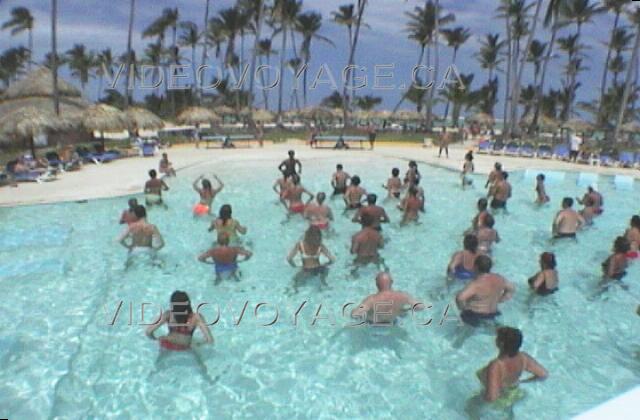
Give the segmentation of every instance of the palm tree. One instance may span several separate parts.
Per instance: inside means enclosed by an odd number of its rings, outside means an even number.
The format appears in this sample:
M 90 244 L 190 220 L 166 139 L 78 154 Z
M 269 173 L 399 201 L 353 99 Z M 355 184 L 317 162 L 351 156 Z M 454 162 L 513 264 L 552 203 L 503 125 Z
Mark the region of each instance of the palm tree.
M 270 57 L 275 54 L 273 47 L 271 38 L 267 38 L 259 41 L 258 46 L 258 55 L 260 59 L 260 66 L 265 64 L 262 59 L 262 57 L 266 57 L 267 70 L 270 71 Z M 269 89 L 266 88 L 265 84 L 266 84 L 263 71 L 260 72 L 261 82 L 261 89 L 263 93 L 263 97 L 265 109 L 269 110 Z
M 607 51 L 607 56 L 603 66 L 603 72 L 600 91 L 600 104 L 602 105 L 607 86 L 608 74 L 612 51 L 612 45 L 614 40 L 614 36 L 619 27 L 620 17 L 624 9 L 624 6 L 629 2 L 626 0 L 603 0 L 603 4 L 605 9 L 610 12 L 613 12 L 615 16 Z
M 221 54 L 222 46 L 225 40 L 225 36 L 223 33 L 223 24 L 221 20 L 217 18 L 213 18 L 209 20 L 207 27 L 206 38 L 205 45 L 210 45 L 215 47 L 215 58 L 219 58 Z
M 326 97 L 321 101 L 320 105 L 327 108 L 342 108 L 344 105 L 344 99 L 342 95 L 337 91 L 333 91 L 332 94 Z
M 27 30 L 28 36 L 28 48 L 30 56 L 28 63 L 28 68 L 30 71 L 33 52 L 33 37 L 34 19 L 29 10 L 24 7 L 16 7 L 11 10 L 11 18 L 2 25 L 2 29 L 11 29 L 11 35 L 15 36 Z
M 298 16 L 295 26 L 297 31 L 301 33 L 303 39 L 300 49 L 300 54 L 302 58 L 304 67 L 303 70 L 303 107 L 307 108 L 307 80 L 308 68 L 311 58 L 311 45 L 313 38 L 334 45 L 330 39 L 318 34 L 319 31 L 322 25 L 322 16 L 320 13 L 312 12 L 306 12 Z
M 111 49 L 107 48 L 98 53 L 96 59 L 96 73 L 99 78 L 97 97 L 99 101 L 103 91 L 103 81 L 105 76 L 112 78 L 113 73 L 114 59 Z
M 505 41 L 500 41 L 500 34 L 487 34 L 483 40 L 481 40 L 481 46 L 480 51 L 476 54 L 476 58 L 479 60 L 481 68 L 488 70 L 488 81 L 493 80 L 493 72 L 498 69 L 500 64 L 504 61 L 501 57 L 503 49 L 505 45 Z
M 568 101 L 564 103 L 566 106 L 563 110 L 561 116 L 562 120 L 572 118 L 572 104 L 574 100 L 577 87 L 574 81 L 575 81 L 579 72 L 583 69 L 581 66 L 582 62 L 581 53 L 583 46 L 579 44 L 579 34 L 575 34 L 566 36 L 558 39 L 558 43 L 559 49 L 567 53 L 567 64 L 564 71 L 566 79 L 563 83 L 568 97 Z
M 84 93 L 86 85 L 92 76 L 91 72 L 95 66 L 96 61 L 95 59 L 95 55 L 92 51 L 87 52 L 86 47 L 82 44 L 75 44 L 74 47 L 66 52 L 68 59 L 67 63 L 71 71 L 71 75 L 79 79 L 83 93 Z
M 132 60 L 133 56 L 132 39 L 134 22 L 135 12 L 135 0 L 130 0 L 130 8 L 128 30 L 126 58 L 125 88 L 124 101 L 124 108 L 127 109 L 129 105 L 130 100 L 129 89 L 131 74 Z
M 467 108 L 473 105 L 475 94 L 469 89 L 474 79 L 474 74 L 460 74 L 460 79 L 462 86 L 455 84 L 449 84 L 441 94 L 447 101 L 453 104 L 452 111 L 452 126 L 457 127 L 462 109 L 466 104 Z
M 235 53 L 235 44 L 237 36 L 243 27 L 244 23 L 244 19 L 242 11 L 236 7 L 220 10 L 218 18 L 214 18 L 214 27 L 218 27 L 222 36 L 223 36 L 227 43 L 227 47 L 224 60 L 224 64 L 228 68 L 233 66 Z
M 620 106 L 617 119 L 617 124 L 615 124 L 614 141 L 618 141 L 621 126 L 622 126 L 624 119 L 627 105 L 631 92 L 633 77 L 634 67 L 638 65 L 638 58 L 640 51 L 640 7 L 636 7 L 634 11 L 628 14 L 628 18 L 635 28 L 636 34 L 630 62 L 627 71 L 621 106 Z
M 533 63 L 534 67 L 534 82 L 533 86 L 537 88 L 540 73 L 544 57 L 545 51 L 547 47 L 547 43 L 542 42 L 538 40 L 533 40 L 530 45 L 527 57 L 527 61 Z
M 251 20 L 250 28 L 254 36 L 254 43 L 251 56 L 250 69 L 249 92 L 248 100 L 249 99 L 248 107 L 252 109 L 254 94 L 255 80 L 256 64 L 259 53 L 258 49 L 261 38 L 264 18 L 266 13 L 264 0 L 241 0 L 241 6 L 246 10 L 248 18 Z
M 360 109 L 364 111 L 370 111 L 383 102 L 381 97 L 366 95 L 360 97 L 356 97 L 354 101 L 356 106 Z
M 152 66 L 153 73 L 152 74 L 152 82 L 154 88 L 158 88 L 163 82 L 163 73 L 160 69 L 165 65 L 166 50 L 161 46 L 159 42 L 155 42 L 147 45 L 144 51 L 145 55 L 142 60 L 143 64 Z M 146 72 L 142 77 L 146 79 Z
M 58 64 L 57 41 L 57 0 L 52 0 L 51 7 L 51 47 L 52 69 L 53 93 L 53 99 L 54 111 L 56 115 L 60 115 L 60 103 L 58 83 Z
M 29 62 L 30 53 L 28 49 L 24 47 L 15 47 L 4 51 L 2 55 L 0 55 L 0 78 L 6 87 L 23 72 L 25 64 Z
M 462 27 L 458 27 L 451 29 L 446 29 L 442 30 L 442 34 L 443 34 L 446 40 L 449 47 L 453 49 L 452 61 L 451 63 L 453 67 L 456 63 L 457 53 L 460 47 L 470 38 L 471 34 L 469 29 Z M 447 99 L 444 116 L 445 121 L 448 116 L 450 101 Z
M 186 21 L 179 24 L 182 31 L 179 37 L 179 45 L 182 46 L 191 48 L 191 63 L 193 78 L 192 90 L 195 94 L 197 91 L 197 79 L 196 50 L 199 44 L 201 36 L 197 26 L 194 22 Z
M 349 44 L 347 45 L 352 45 L 353 41 L 353 27 L 356 22 L 356 17 L 354 13 L 355 8 L 355 4 L 346 5 L 340 6 L 338 11 L 331 13 L 333 20 L 336 24 L 346 27 L 348 32 L 348 38 Z
M 363 25 L 363 18 L 368 2 L 367 0 L 357 0 L 355 27 L 353 35 L 352 43 L 350 44 L 350 48 L 348 64 L 348 68 L 351 68 L 355 62 L 355 56 L 359 38 L 360 31 Z M 348 83 L 344 83 L 343 90 L 344 103 L 343 104 L 343 128 L 347 127 L 349 123 L 350 101 L 350 97 L 347 92 L 349 88 Z M 353 72 L 348 72 L 348 77 L 351 73 Z M 352 74 L 350 78 L 353 79 Z M 349 77 L 346 79 L 349 80 Z
M 279 25 L 278 30 L 281 34 L 280 67 L 280 71 L 281 75 L 278 88 L 278 120 L 280 121 L 282 117 L 283 107 L 283 92 L 285 63 L 287 44 L 287 35 L 289 30 L 294 27 L 302 5 L 301 1 L 295 0 L 275 0 L 275 1 L 272 11 L 272 20 Z
M 628 32 L 625 28 L 621 27 L 616 29 L 613 33 L 610 41 L 609 48 L 615 54 L 613 60 L 610 61 L 609 65 L 609 69 L 614 75 L 613 82 L 614 86 L 618 84 L 618 74 L 624 71 L 624 59 L 622 55 L 623 52 L 628 50 L 631 42 L 634 38 L 633 34 Z

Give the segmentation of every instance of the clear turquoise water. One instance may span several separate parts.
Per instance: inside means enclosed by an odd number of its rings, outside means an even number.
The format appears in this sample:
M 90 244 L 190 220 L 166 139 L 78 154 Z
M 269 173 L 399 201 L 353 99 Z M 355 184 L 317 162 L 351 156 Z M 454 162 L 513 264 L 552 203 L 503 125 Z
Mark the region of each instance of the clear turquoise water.
M 321 290 L 312 282 L 292 295 L 290 282 L 296 271 L 285 263 L 286 254 L 306 227 L 300 219 L 281 226 L 284 216 L 270 188 L 277 174 L 272 166 L 257 162 L 251 170 L 240 164 L 194 168 L 170 181 L 169 210 L 151 209 L 149 220 L 159 226 L 168 244 L 161 253 L 162 267 L 152 267 L 142 261 L 125 272 L 125 250 L 114 242 L 121 229 L 116 220 L 126 204 L 126 198 L 0 210 L 0 280 L 4 294 L 0 316 L 0 416 L 12 418 L 174 418 L 179 415 L 189 418 L 465 418 L 464 403 L 481 389 L 474 373 L 496 355 L 492 329 L 478 329 L 462 342 L 465 329 L 450 319 L 439 326 L 446 305 L 452 303 L 457 289 L 445 290 L 443 273 L 451 253 L 460 247 L 462 231 L 468 227 L 484 179 L 476 179 L 477 189 L 461 192 L 457 173 L 422 166 L 428 201 L 423 224 L 413 229 L 398 228 L 399 212 L 386 206 L 394 222 L 384 230 L 389 242 L 383 253 L 395 278 L 395 286 L 433 304 L 429 314 L 435 321 L 428 327 L 415 326 L 409 320 L 395 333 L 342 327 L 348 322 L 341 315 L 342 306 L 374 292 L 373 269 L 363 270 L 358 278 L 349 277 L 348 239 L 358 228 L 343 216 L 334 224 L 338 233 L 325 241 L 339 259 L 328 277 L 329 289 Z M 601 262 L 606 258 L 614 237 L 623 232 L 632 213 L 638 210 L 636 195 L 617 192 L 606 181 L 599 184 L 608 205 L 596 226 L 580 236 L 579 244 L 547 245 L 549 225 L 561 196 L 581 193 L 571 175 L 562 183 L 547 185 L 554 205 L 539 210 L 532 206 L 533 184 L 513 173 L 514 194 L 509 215 L 497 217 L 497 227 L 504 241 L 495 248 L 495 268 L 519 287 L 514 300 L 503 304 L 501 322 L 524 330 L 524 350 L 536 357 L 551 373 L 547 382 L 522 385 L 528 396 L 514 407 L 516 418 L 557 419 L 577 414 L 639 383 L 640 364 L 637 335 L 638 264 L 628 274 L 629 292 L 616 287 L 595 297 Z M 211 267 L 197 263 L 196 256 L 213 242 L 205 221 L 193 219 L 189 210 L 196 199 L 189 183 L 201 172 L 217 172 L 228 186 L 215 202 L 233 204 L 235 217 L 250 228 L 246 241 L 256 256 L 242 267 L 242 281 L 213 285 Z M 139 305 L 150 301 L 145 320 L 153 317 L 159 305 L 167 306 L 170 293 L 176 289 L 186 290 L 194 303 L 209 302 L 203 313 L 210 321 L 216 317 L 215 304 L 221 305 L 220 320 L 212 329 L 217 344 L 197 350 L 207 374 L 190 354 L 173 354 L 159 363 L 157 343 L 144 337 Z M 549 298 L 531 300 L 525 280 L 536 271 L 538 253 L 550 249 L 558 254 L 561 292 Z M 383 195 L 381 186 L 393 166 L 406 167 L 406 162 L 388 159 L 371 162 L 357 155 L 343 161 L 349 173 L 362 175 L 364 186 Z M 305 186 L 314 191 L 326 190 L 335 160 L 316 159 L 305 161 Z M 277 304 L 280 318 L 274 326 L 261 327 L 272 318 Z M 124 304 L 115 325 L 108 326 L 121 300 Z M 255 306 L 261 302 L 271 303 L 254 316 Z M 247 309 L 239 325 L 234 324 L 247 301 Z M 294 312 L 305 302 L 294 326 Z M 343 206 L 336 201 L 333 208 L 339 215 Z M 311 326 L 320 304 L 321 317 Z M 129 303 L 134 313 L 129 323 Z

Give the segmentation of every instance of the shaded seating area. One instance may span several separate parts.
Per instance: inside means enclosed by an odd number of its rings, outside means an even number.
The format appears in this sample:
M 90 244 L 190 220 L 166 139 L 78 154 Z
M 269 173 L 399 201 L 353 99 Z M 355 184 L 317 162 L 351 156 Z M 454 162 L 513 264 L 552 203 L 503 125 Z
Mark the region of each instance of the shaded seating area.
M 345 149 L 350 149 L 353 147 L 360 149 L 365 149 L 365 145 L 368 141 L 368 137 L 362 136 L 316 136 L 314 140 L 311 144 L 311 148 L 322 148 Z M 326 146 L 327 143 L 333 146 Z
M 201 141 L 205 143 L 205 149 L 216 148 L 235 148 L 237 147 L 236 143 L 242 144 L 246 148 L 251 148 L 251 142 L 256 142 L 257 145 L 259 142 L 255 135 L 249 134 L 237 134 L 235 135 L 206 135 L 201 137 Z

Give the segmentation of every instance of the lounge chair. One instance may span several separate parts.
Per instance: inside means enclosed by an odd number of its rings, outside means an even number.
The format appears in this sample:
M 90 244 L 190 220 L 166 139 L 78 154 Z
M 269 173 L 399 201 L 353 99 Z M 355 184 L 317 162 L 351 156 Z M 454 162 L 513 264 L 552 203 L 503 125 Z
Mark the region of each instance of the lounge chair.
M 535 155 L 535 150 L 532 144 L 528 143 L 525 143 L 520 149 L 520 156 L 522 157 L 533 158 Z
M 557 145 L 553 150 L 553 156 L 557 159 L 564 160 L 568 160 L 569 158 L 569 151 L 568 146 L 560 144 L 562 145 Z
M 491 151 L 493 147 L 493 143 L 491 141 L 485 140 L 487 141 L 481 141 L 478 145 L 477 155 L 478 154 L 489 154 Z
M 140 149 L 143 157 L 151 157 L 155 156 L 156 149 L 156 145 L 153 143 L 145 143 L 143 144 L 142 144 Z
M 601 153 L 601 154 L 599 158 L 599 162 L 600 166 L 610 167 L 615 165 L 616 161 L 612 158 L 610 154 L 606 153 Z
M 500 142 L 495 142 L 490 152 L 490 155 L 499 155 L 503 154 L 504 148 L 504 144 Z
M 519 156 L 521 148 L 518 144 L 514 142 L 509 142 L 506 146 L 504 150 L 504 154 L 510 156 Z
M 635 154 L 634 167 L 636 168 L 640 168 L 640 152 L 639 152 Z
M 619 158 L 618 159 L 620 166 L 624 167 L 625 168 L 631 168 L 634 166 L 635 162 L 635 156 L 633 152 L 620 152 Z
M 543 159 L 551 159 L 553 156 L 553 151 L 549 145 L 540 145 L 537 150 L 537 157 Z

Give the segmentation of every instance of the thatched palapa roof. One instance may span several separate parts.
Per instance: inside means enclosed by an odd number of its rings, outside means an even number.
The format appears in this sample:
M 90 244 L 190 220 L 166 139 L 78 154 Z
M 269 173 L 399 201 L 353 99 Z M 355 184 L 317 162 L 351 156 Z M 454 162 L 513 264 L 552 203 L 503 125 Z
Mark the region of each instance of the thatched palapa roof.
M 216 113 L 209 109 L 201 107 L 190 107 L 181 112 L 177 117 L 177 121 L 182 124 L 194 125 L 204 123 L 216 123 L 221 121 L 221 119 Z
M 138 107 L 130 107 L 125 112 L 125 114 L 131 129 L 152 130 L 163 128 L 165 124 L 163 120 L 147 109 Z
M 89 106 L 85 111 L 75 115 L 72 118 L 77 121 L 85 130 L 92 132 L 113 132 L 126 130 L 130 128 L 128 119 L 125 113 L 114 107 L 103 104 Z

